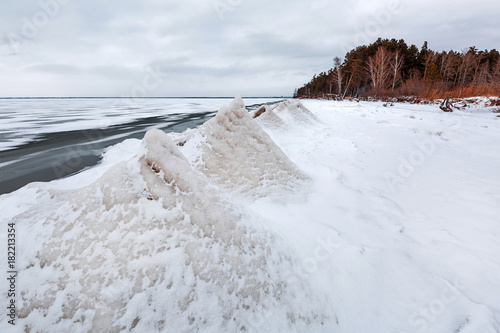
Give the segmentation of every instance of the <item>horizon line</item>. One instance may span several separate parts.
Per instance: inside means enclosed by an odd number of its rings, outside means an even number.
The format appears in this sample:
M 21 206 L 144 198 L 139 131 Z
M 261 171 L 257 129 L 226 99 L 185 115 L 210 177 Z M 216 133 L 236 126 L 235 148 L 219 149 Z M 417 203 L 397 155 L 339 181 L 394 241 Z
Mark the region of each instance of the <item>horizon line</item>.
M 62 99 L 233 99 L 237 96 L 221 96 L 215 97 L 205 96 L 185 97 L 187 96 L 169 97 L 119 97 L 109 96 L 105 97 L 85 96 L 76 96 L 60 97 L 56 96 L 44 97 L 38 96 L 28 97 L 0 97 L 0 99 Z M 243 96 L 240 98 L 253 99 L 281 98 L 293 98 L 293 96 L 266 96 L 268 97 L 260 96 Z

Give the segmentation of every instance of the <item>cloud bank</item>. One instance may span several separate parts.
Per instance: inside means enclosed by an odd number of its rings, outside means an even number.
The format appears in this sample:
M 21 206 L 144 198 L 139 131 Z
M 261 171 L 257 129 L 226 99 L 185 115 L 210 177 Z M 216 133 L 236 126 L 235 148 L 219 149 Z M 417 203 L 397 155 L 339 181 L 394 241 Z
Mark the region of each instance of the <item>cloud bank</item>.
M 0 16 L 0 97 L 33 96 L 168 96 L 290 96 L 295 88 L 308 81 L 312 75 L 331 68 L 333 56 L 342 56 L 352 47 L 373 42 L 379 37 L 403 39 L 420 47 L 426 39 L 431 49 L 438 50 L 462 50 L 472 45 L 480 49 L 500 48 L 500 37 L 496 23 L 500 10 L 500 3 L 482 0 L 471 3 L 467 1 L 419 1 L 397 0 L 379 1 L 357 0 L 349 2 L 317 0 L 312 1 L 212 0 L 161 1 L 157 0 L 108 0 L 104 1 L 44 0 L 28 3 L 2 0 Z M 146 89 L 134 89 L 145 81 L 149 83 Z

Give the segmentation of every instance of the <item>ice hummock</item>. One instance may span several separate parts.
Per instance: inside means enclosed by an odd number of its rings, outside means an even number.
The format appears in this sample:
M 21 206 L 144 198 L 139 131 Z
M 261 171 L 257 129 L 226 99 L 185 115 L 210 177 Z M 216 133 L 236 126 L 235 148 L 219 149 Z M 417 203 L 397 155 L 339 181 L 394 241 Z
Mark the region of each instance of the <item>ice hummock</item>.
M 255 119 L 257 123 L 269 128 L 277 130 L 279 129 L 283 130 L 287 130 L 288 128 L 284 120 L 279 117 L 272 109 L 269 105 L 265 105 L 260 108 L 251 114 L 254 119 Z
M 286 121 L 291 122 L 297 124 L 306 125 L 314 125 L 322 122 L 321 120 L 303 105 L 302 102 L 295 100 L 287 100 L 275 106 L 275 107 L 272 111 Z
M 241 98 L 237 98 L 229 105 L 221 108 L 215 117 L 205 123 L 193 134 L 184 139 L 182 148 L 190 150 L 195 153 L 189 154 L 191 163 L 215 183 L 230 191 L 240 194 L 246 194 L 256 198 L 273 196 L 280 197 L 297 191 L 308 177 L 298 169 L 247 111 Z
M 262 195 L 274 190 L 284 194 L 294 186 L 296 190 L 306 178 L 249 115 L 240 99 L 236 99 L 229 107 L 222 108 L 214 119 L 208 122 L 198 130 L 205 140 L 200 147 L 202 164 L 193 165 L 182 153 L 170 136 L 159 130 L 151 130 L 146 134 L 136 157 L 119 163 L 108 170 L 95 182 L 78 190 L 58 190 L 54 209 L 44 220 L 38 238 L 44 242 L 25 251 L 25 265 L 18 274 L 25 279 L 19 284 L 20 294 L 19 321 L 30 331 L 68 331 L 109 332 L 126 330 L 149 331 L 257 331 L 270 328 L 267 322 L 271 321 L 276 330 L 290 329 L 321 328 L 330 317 L 322 298 L 313 292 L 293 253 L 278 236 L 267 227 L 264 219 L 227 199 L 226 188 L 233 195 L 252 193 Z

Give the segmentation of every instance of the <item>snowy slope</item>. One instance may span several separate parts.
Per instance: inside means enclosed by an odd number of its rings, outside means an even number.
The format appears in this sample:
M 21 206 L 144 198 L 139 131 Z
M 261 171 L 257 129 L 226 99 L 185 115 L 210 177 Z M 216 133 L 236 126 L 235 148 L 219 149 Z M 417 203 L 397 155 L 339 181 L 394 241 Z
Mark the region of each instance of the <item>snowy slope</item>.
M 389 109 L 378 103 L 303 101 L 329 126 L 293 128 L 294 136 L 275 130 L 271 135 L 297 165 L 315 180 L 316 188 L 303 205 L 292 205 L 277 213 L 274 209 L 256 208 L 271 213 L 265 216 L 281 225 L 279 233 L 288 235 L 291 243 L 309 244 L 302 253 L 304 269 L 323 276 L 325 289 L 335 304 L 341 332 L 493 332 L 499 331 L 500 313 L 500 268 L 498 256 L 500 252 L 500 177 L 498 173 L 500 154 L 497 145 L 500 134 L 500 119 L 488 109 L 474 109 L 446 114 L 434 106 L 417 106 L 403 103 Z M 328 239 L 332 244 L 332 253 L 315 254 Z M 302 225 L 308 220 L 308 227 L 292 230 L 289 225 Z
M 0 198 L 1 223 L 17 222 L 19 313 L 18 331 L 45 332 L 70 331 L 199 332 L 500 332 L 500 152 L 497 147 L 500 136 L 500 119 L 487 108 L 472 108 L 445 114 L 434 105 L 397 104 L 384 108 L 381 103 L 314 101 L 289 101 L 248 114 L 239 98 L 198 129 L 175 135 L 152 129 L 143 140 L 129 140 L 107 150 L 101 165 L 73 177 L 44 184 L 33 184 Z M 4 313 L 0 313 L 0 332 L 14 332 Z M 5 244 L 7 228 L 2 228 L 0 241 Z M 1 257 L 1 266 L 6 267 L 6 258 Z

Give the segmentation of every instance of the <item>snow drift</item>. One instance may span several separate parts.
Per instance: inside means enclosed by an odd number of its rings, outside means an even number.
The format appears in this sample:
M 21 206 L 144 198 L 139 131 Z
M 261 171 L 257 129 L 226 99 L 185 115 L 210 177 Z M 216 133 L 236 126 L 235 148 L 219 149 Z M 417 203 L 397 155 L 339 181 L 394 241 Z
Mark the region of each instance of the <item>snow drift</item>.
M 222 108 L 215 117 L 205 123 L 189 137 L 182 139 L 183 148 L 187 148 L 196 153 L 190 155 L 190 161 L 194 165 L 209 178 L 214 182 L 228 190 L 241 194 L 246 194 L 254 197 L 281 196 L 295 192 L 307 178 L 290 160 L 269 136 L 249 114 L 240 98 L 236 98 L 230 105 Z
M 19 286 L 21 296 L 19 319 L 28 332 L 46 332 L 63 331 L 114 332 L 135 330 L 141 332 L 165 331 L 169 332 L 206 331 L 261 331 L 264 320 L 273 322 L 273 331 L 299 330 L 308 327 L 321 328 L 329 317 L 324 307 L 311 290 L 304 275 L 298 269 L 293 253 L 280 239 L 265 226 L 266 220 L 228 201 L 223 189 L 229 189 L 233 193 L 264 195 L 274 190 L 285 193 L 306 178 L 251 118 L 239 98 L 228 107 L 221 108 L 217 116 L 198 129 L 196 135 L 202 137 L 198 164 L 194 167 L 179 149 L 187 150 L 187 145 L 180 146 L 161 130 L 151 130 L 145 135 L 138 156 L 114 166 L 95 182 L 75 192 L 65 192 L 71 197 L 43 221 L 44 243 L 30 248 L 29 259 L 18 275 L 27 277 Z M 316 305 L 302 303 L 303 299 L 311 299 Z
M 252 116 L 256 121 L 259 124 L 272 129 L 276 130 L 280 129 L 285 130 L 289 129 L 284 120 L 277 116 L 270 106 L 266 105 L 261 107 L 252 114 Z
M 286 121 L 297 124 L 304 125 L 313 125 L 321 123 L 320 119 L 304 106 L 300 101 L 294 100 L 288 100 L 278 104 L 272 111 Z

